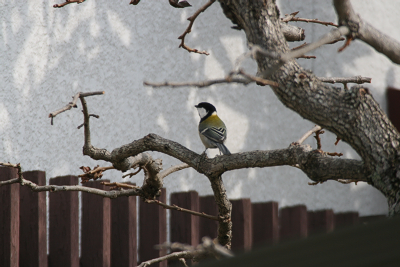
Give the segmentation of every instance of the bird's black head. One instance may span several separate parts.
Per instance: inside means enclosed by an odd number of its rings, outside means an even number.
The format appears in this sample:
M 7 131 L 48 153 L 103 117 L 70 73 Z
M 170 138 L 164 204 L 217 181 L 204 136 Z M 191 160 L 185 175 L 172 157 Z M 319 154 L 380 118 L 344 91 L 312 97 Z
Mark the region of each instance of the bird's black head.
M 197 105 L 194 106 L 197 108 L 199 115 L 201 119 L 201 121 L 203 121 L 205 120 L 215 112 L 216 112 L 216 108 L 211 104 L 207 102 L 202 102 Z
M 199 109 L 199 108 L 203 108 L 208 112 L 206 113 L 211 113 L 217 110 L 216 109 L 212 104 L 211 104 L 207 102 L 202 102 L 197 105 L 194 106 Z

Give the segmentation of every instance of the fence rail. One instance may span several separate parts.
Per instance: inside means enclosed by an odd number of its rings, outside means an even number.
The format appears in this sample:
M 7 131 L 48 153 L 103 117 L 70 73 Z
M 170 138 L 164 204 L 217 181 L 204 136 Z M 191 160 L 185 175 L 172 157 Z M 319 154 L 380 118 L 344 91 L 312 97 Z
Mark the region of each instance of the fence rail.
M 166 251 L 155 250 L 154 245 L 164 243 L 167 238 L 167 215 L 165 209 L 157 205 L 146 203 L 135 196 L 111 199 L 83 192 L 81 201 L 82 207 L 81 221 L 79 222 L 79 199 L 78 192 L 63 192 L 49 193 L 49 252 L 47 256 L 47 219 L 46 192 L 34 193 L 29 188 L 15 184 L 0 187 L 0 261 L 6 266 L 38 266 L 42 267 L 65 266 L 136 266 L 138 260 L 143 261 L 164 255 Z M 356 224 L 360 221 L 373 218 L 359 217 L 357 212 L 351 212 L 334 214 L 332 210 L 308 211 L 304 205 L 283 208 L 279 210 L 277 202 L 251 203 L 250 199 L 231 200 L 233 208 L 232 215 L 233 230 L 232 249 L 237 250 L 248 250 L 261 243 L 275 243 L 282 239 L 301 237 L 305 237 L 314 232 L 328 232 L 339 226 Z M 171 210 L 169 231 L 171 241 L 197 245 L 203 236 L 217 237 L 217 222 L 209 219 Z M 200 196 L 194 191 L 170 194 L 171 204 L 217 216 L 217 207 L 212 196 Z M 51 185 L 77 185 L 79 181 L 76 176 L 65 176 L 49 179 Z M 44 171 L 24 172 L 24 178 L 44 186 L 46 179 Z M 16 170 L 8 167 L 0 167 L 0 182 L 17 176 Z M 107 189 L 98 182 L 87 182 L 86 186 L 102 189 Z M 162 192 L 158 200 L 166 202 L 166 190 L 162 188 Z M 79 258 L 79 223 L 81 227 L 81 255 Z M 168 262 L 161 262 L 158 266 L 166 267 Z M 140 230 L 137 234 L 137 223 Z M 139 209 L 137 212 L 137 200 Z

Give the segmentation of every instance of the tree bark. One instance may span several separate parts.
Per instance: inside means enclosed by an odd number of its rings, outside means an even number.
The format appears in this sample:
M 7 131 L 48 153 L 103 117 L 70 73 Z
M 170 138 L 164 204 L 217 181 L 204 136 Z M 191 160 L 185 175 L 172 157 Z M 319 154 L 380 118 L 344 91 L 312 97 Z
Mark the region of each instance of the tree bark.
M 305 118 L 336 134 L 341 139 L 351 145 L 362 158 L 367 181 L 383 193 L 388 200 L 389 208 L 389 215 L 400 214 L 400 152 L 399 148 L 400 136 L 398 132 L 366 88 L 362 86 L 354 86 L 349 90 L 336 88 L 323 83 L 312 73 L 301 68 L 295 60 L 291 60 L 276 70 L 272 71 L 279 63 L 277 58 L 264 56 L 259 53 L 257 59 L 258 71 L 264 79 L 269 79 L 279 83 L 278 87 L 270 86 L 274 92 L 283 104 Z M 284 54 L 289 52 L 289 47 L 282 33 L 279 18 L 279 11 L 274 0 L 219 0 L 226 16 L 243 29 L 250 44 L 258 45 L 272 54 Z

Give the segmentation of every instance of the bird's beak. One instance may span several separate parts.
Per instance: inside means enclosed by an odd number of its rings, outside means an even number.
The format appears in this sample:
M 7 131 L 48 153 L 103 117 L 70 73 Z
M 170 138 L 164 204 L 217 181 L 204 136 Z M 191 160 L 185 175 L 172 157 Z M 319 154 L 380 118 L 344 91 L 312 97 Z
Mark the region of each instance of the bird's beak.
M 195 105 L 196 108 L 198 108 L 198 105 Z

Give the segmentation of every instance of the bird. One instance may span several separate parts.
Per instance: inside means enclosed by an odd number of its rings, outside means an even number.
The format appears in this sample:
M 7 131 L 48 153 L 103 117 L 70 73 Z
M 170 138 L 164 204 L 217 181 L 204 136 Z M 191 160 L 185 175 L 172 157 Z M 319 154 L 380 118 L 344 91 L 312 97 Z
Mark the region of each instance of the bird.
M 231 154 L 227 147 L 224 144 L 227 138 L 227 130 L 225 125 L 223 121 L 218 117 L 216 109 L 213 105 L 207 102 L 202 102 L 195 106 L 200 117 L 200 122 L 198 128 L 200 138 L 206 149 L 203 153 L 205 153 L 208 148 L 218 148 L 222 154 L 227 155 Z

